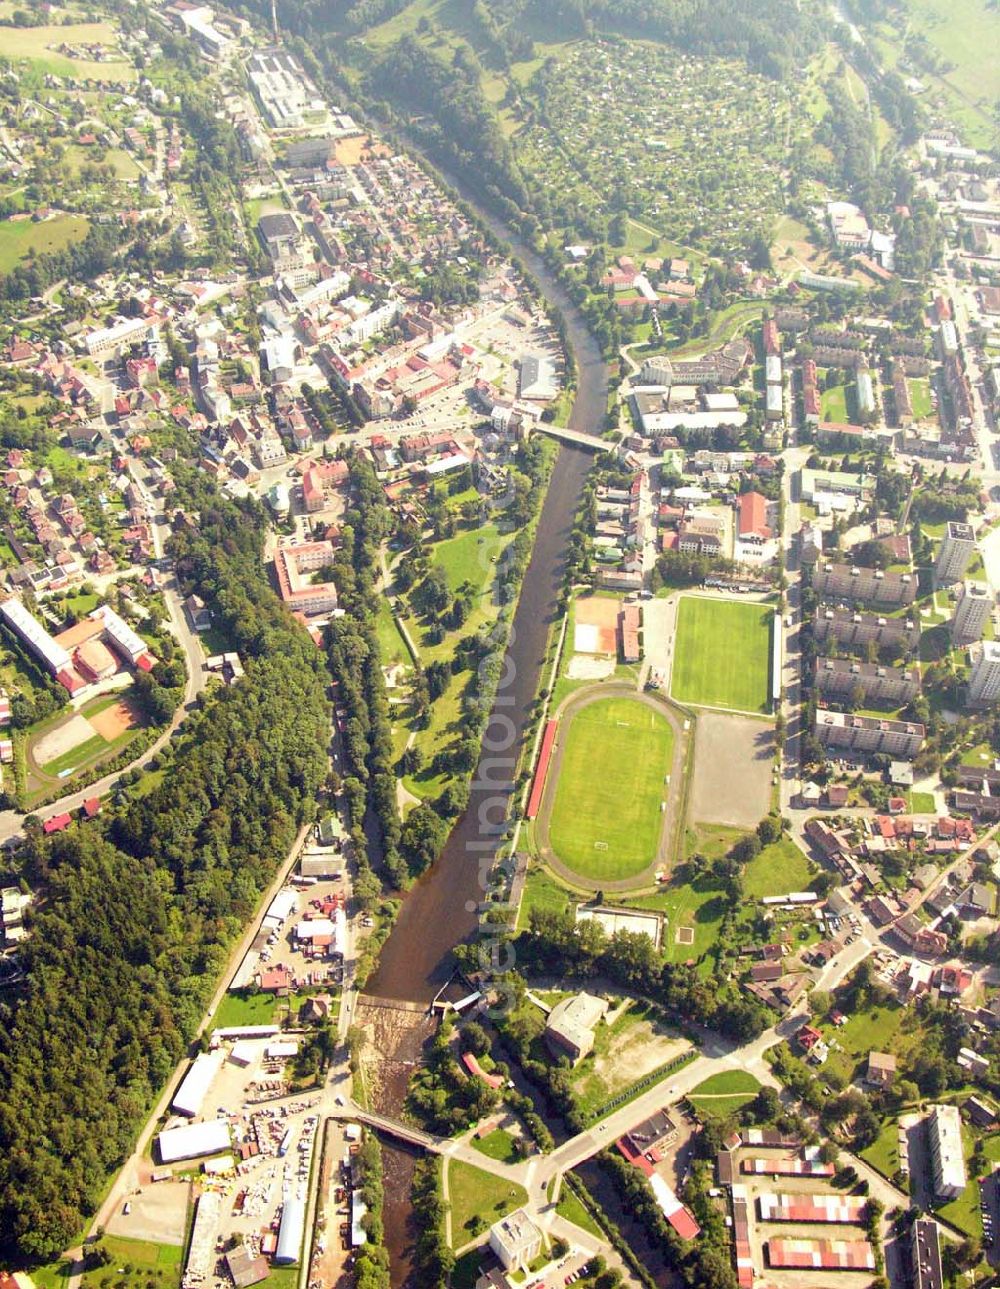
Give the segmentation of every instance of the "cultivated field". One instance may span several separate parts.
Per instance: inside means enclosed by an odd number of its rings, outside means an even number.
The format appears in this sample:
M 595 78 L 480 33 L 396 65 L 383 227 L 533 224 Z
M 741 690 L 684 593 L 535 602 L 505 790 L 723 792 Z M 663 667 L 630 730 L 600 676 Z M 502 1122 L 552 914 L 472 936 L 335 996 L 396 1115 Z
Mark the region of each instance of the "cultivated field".
M 661 808 L 669 792 L 665 780 L 670 771 L 674 739 L 671 723 L 651 706 L 629 697 L 601 699 L 585 706 L 569 717 L 560 733 L 561 748 L 557 754 L 558 778 L 549 826 L 549 840 L 556 857 L 580 875 L 593 880 L 629 878 L 653 863 L 665 820 Z
M 683 596 L 679 604 L 676 650 L 672 681 L 672 696 L 680 702 L 750 712 L 767 712 L 769 708 L 770 646 L 773 608 L 756 603 L 744 603 L 704 597 Z

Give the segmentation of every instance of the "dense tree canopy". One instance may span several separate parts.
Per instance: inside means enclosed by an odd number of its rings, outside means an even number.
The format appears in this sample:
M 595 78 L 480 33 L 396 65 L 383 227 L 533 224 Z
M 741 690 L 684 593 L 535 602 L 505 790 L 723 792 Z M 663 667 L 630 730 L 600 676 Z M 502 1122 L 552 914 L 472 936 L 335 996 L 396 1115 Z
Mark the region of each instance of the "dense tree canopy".
M 321 655 L 272 594 L 259 562 L 264 520 L 258 508 L 219 501 L 204 482 L 181 490 L 201 509 L 197 527 L 184 526 L 174 539 L 182 587 L 199 591 L 213 606 L 243 655 L 247 675 L 238 685 L 216 692 L 185 726 L 165 776 L 153 790 L 100 820 L 44 840 L 31 828 L 23 862 L 25 876 L 43 895 L 22 955 L 28 981 L 22 997 L 0 1013 L 0 1252 L 15 1257 L 51 1257 L 74 1240 L 101 1198 L 108 1173 L 127 1156 L 144 1115 L 191 1039 L 226 958 L 227 946 L 246 923 L 263 888 L 292 843 L 298 825 L 312 815 L 314 794 L 326 775 L 329 726 Z

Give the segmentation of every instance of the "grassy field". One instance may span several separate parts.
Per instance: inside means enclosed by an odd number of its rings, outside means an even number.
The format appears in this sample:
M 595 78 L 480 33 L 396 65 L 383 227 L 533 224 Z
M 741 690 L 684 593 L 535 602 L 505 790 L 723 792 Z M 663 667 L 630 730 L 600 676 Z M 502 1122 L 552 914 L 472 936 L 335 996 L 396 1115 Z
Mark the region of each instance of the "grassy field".
M 648 1003 L 632 1001 L 619 1011 L 610 1024 L 600 1024 L 595 1031 L 593 1050 L 569 1073 L 577 1108 L 589 1118 L 608 1112 L 612 1101 L 629 1093 L 637 1081 L 649 1076 L 654 1081 L 667 1075 L 656 1073 L 682 1053 L 685 1045 Z
M 669 770 L 673 749 L 673 731 L 666 717 L 631 698 L 607 698 L 594 703 L 575 713 L 561 735 L 565 742 L 550 824 L 550 842 L 557 856 L 578 874 L 594 880 L 626 878 L 642 871 L 654 860 L 663 823 L 661 806 L 665 793 L 664 779 Z
M 694 1088 L 688 1098 L 696 1110 L 703 1116 L 707 1114 L 719 1118 L 726 1118 L 740 1110 L 755 1098 L 760 1086 L 758 1080 L 744 1070 L 731 1070 L 712 1075 Z
M 753 603 L 741 603 L 705 597 L 683 596 L 679 605 L 676 649 L 672 685 L 673 698 L 686 703 L 752 712 L 768 712 L 772 608 Z
M 604 1238 L 604 1234 L 599 1225 L 572 1189 L 564 1181 L 556 1208 L 556 1212 L 563 1218 L 598 1238 Z
M 458 1248 L 470 1240 L 477 1216 L 489 1226 L 511 1211 L 527 1202 L 527 1193 L 521 1186 L 513 1185 L 482 1170 L 460 1161 L 448 1161 L 445 1166 L 447 1170 L 447 1190 L 451 1208 L 453 1245 Z
M 569 904 L 569 892 L 543 869 L 535 868 L 530 871 L 527 877 L 518 915 L 518 927 L 523 928 L 529 925 L 530 915 L 533 909 L 540 909 L 561 911 Z
M 787 838 L 783 838 L 764 849 L 745 867 L 743 876 L 744 890 L 748 897 L 757 899 L 808 890 L 816 868 L 795 843 Z
M 935 798 L 932 793 L 910 790 L 908 794 L 910 812 L 917 814 L 935 814 L 937 809 Z
M 37 224 L 30 220 L 14 222 L 7 220 L 0 223 L 0 273 L 7 273 L 22 260 L 34 254 L 62 250 L 72 242 L 83 238 L 88 230 L 90 222 L 82 215 L 60 215 Z
M 492 523 L 462 531 L 430 548 L 431 560 L 444 569 L 450 589 L 455 592 L 467 581 L 474 587 L 472 612 L 461 628 L 446 631 L 439 642 L 432 644 L 427 626 L 414 615 L 404 616 L 407 628 L 417 648 L 422 667 L 441 659 L 450 663 L 458 639 L 472 634 L 497 618 L 498 610 L 494 595 L 497 561 L 514 536 Z M 425 768 L 417 774 L 405 777 L 405 786 L 415 795 L 424 799 L 435 797 L 445 784 L 446 776 L 434 773 L 429 764 L 437 751 L 449 745 L 462 731 L 461 696 L 471 676 L 464 672 L 452 678 L 443 693 L 431 704 L 429 725 L 415 730 L 416 744 L 425 756 Z M 408 733 L 414 727 L 404 719 Z
M 110 1266 L 115 1269 L 126 1267 L 126 1276 L 116 1278 L 116 1283 L 128 1286 L 153 1286 L 157 1289 L 167 1289 L 180 1283 L 183 1249 L 179 1246 L 107 1235 L 102 1238 L 101 1244 L 110 1256 Z M 83 1275 L 81 1283 L 87 1289 L 97 1289 L 108 1275 L 108 1268 L 102 1267 Z
M 68 26 L 4 27 L 1 35 L 4 58 L 32 60 L 41 71 L 64 77 L 78 79 L 132 81 L 136 79 L 136 69 L 122 59 L 105 62 L 86 59 L 69 58 L 55 50 L 59 44 L 101 44 L 113 50 L 117 39 L 114 26 L 107 22 L 89 22 Z
M 67 771 L 71 771 L 85 764 L 102 753 L 108 746 L 107 741 L 100 734 L 96 734 L 68 751 L 41 766 L 42 770 L 50 776 L 58 777 Z
M 724 894 L 708 875 L 690 883 L 671 883 L 656 893 L 634 900 L 625 902 L 630 906 L 665 913 L 667 921 L 663 937 L 663 950 L 668 961 L 681 962 L 699 958 L 710 950 L 717 940 L 726 905 Z M 692 929 L 695 936 L 690 943 L 678 941 L 677 932 L 680 927 Z
M 891 1118 L 882 1127 L 874 1143 L 861 1152 L 861 1157 L 884 1176 L 891 1178 L 899 1168 L 900 1163 L 898 1149 L 898 1126 L 896 1118 Z
M 273 995 L 260 993 L 251 990 L 227 991 L 222 999 L 217 1010 L 212 1019 L 212 1028 L 224 1028 L 239 1025 L 273 1025 L 279 999 Z
M 933 411 L 929 379 L 925 377 L 909 378 L 908 383 L 913 413 L 917 419 L 929 418 Z
M 824 421 L 839 423 L 849 423 L 849 417 L 846 386 L 837 385 L 822 391 L 821 396 L 821 416 Z
M 991 119 L 992 106 L 1000 96 L 1000 59 L 983 55 L 986 50 L 997 48 L 1000 37 L 1000 15 L 991 0 L 907 0 L 906 9 L 912 31 L 923 36 L 944 61 L 947 67 L 938 83 L 944 84 L 961 121 L 969 130 L 969 143 L 987 147 L 994 135 Z M 921 80 L 929 79 L 921 72 L 917 72 Z
M 970 1167 L 968 1170 L 969 1181 L 961 1195 L 947 1203 L 935 1209 L 936 1213 L 959 1228 L 978 1241 L 982 1240 L 983 1228 L 980 1204 L 980 1188 Z M 963 1145 L 967 1166 L 973 1152 L 975 1137 L 967 1124 L 962 1125 Z
M 473 1138 L 471 1143 L 475 1149 L 488 1158 L 506 1163 L 516 1162 L 519 1157 L 514 1138 L 509 1132 L 498 1128 L 491 1132 L 483 1138 Z
M 399 631 L 387 600 L 383 596 L 379 601 L 375 622 L 381 662 L 383 666 L 390 667 L 401 663 L 406 664 L 410 662 L 410 657 Z

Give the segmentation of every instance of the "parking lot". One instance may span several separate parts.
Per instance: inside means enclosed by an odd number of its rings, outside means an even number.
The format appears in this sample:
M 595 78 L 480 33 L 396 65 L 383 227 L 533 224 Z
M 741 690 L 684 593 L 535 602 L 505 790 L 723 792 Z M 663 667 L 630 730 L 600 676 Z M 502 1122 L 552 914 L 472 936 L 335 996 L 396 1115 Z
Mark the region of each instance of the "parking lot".
M 765 1277 L 767 1284 L 775 1289 L 826 1289 L 830 1286 L 842 1286 L 846 1289 L 861 1289 L 872 1282 L 873 1270 L 847 1270 L 840 1268 L 806 1268 L 786 1269 L 769 1266 L 765 1245 L 772 1240 L 842 1241 L 855 1242 L 868 1240 L 864 1227 L 861 1223 L 770 1221 L 761 1220 L 758 1197 L 777 1194 L 799 1196 L 806 1200 L 813 1197 L 836 1195 L 839 1199 L 845 1192 L 833 1189 L 828 1178 L 787 1175 L 775 1176 L 748 1174 L 738 1171 L 735 1177 L 736 1188 L 741 1188 L 746 1198 L 750 1247 L 756 1278 Z M 789 1151 L 753 1146 L 739 1150 L 739 1160 L 749 1157 L 778 1159 L 788 1155 Z
M 254 1253 L 273 1253 L 283 1207 L 291 1196 L 306 1196 L 318 1121 L 319 1093 L 289 1094 L 290 1058 L 272 1059 L 267 1055 L 275 1040 L 269 1037 L 228 1041 L 221 1046 L 226 1056 L 205 1097 L 201 1112 L 194 1122 L 224 1119 L 232 1131 L 232 1152 L 163 1165 L 156 1157 L 145 1161 L 139 1189 L 126 1198 L 108 1228 L 117 1235 L 183 1243 L 189 1200 L 210 1189 L 224 1198 L 215 1246 L 220 1252 L 235 1235 Z M 220 1288 L 232 1284 L 221 1260 L 210 1284 Z M 170 1128 L 193 1121 L 174 1114 L 163 1127 Z

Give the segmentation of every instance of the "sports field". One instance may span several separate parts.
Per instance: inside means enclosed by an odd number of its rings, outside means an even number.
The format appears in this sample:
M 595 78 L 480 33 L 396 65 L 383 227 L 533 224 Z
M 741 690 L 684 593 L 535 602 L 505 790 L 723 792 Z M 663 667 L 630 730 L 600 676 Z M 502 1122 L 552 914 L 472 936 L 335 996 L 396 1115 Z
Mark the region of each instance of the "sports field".
M 704 597 L 684 596 L 680 600 L 671 695 L 680 702 L 756 713 L 769 711 L 769 696 L 772 608 L 758 603 L 744 603 Z
M 601 699 L 576 711 L 561 734 L 563 745 L 559 755 L 558 779 L 549 827 L 549 843 L 558 858 L 577 873 L 591 880 L 625 879 L 641 872 L 654 861 L 664 821 L 661 805 L 666 800 L 673 749 L 673 730 L 666 717 L 633 697 Z

